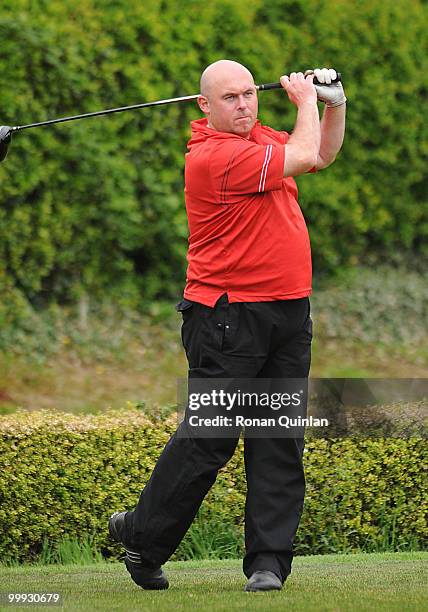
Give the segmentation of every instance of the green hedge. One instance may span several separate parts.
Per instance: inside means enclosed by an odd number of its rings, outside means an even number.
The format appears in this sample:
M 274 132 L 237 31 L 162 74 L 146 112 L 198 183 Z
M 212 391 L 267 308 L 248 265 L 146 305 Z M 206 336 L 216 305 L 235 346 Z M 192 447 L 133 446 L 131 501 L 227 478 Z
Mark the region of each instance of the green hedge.
M 367 252 L 382 253 L 386 260 L 400 250 L 427 255 L 426 172 L 428 126 L 424 116 L 428 65 L 428 14 L 426 2 L 402 0 L 320 3 L 313 0 L 221 0 L 205 3 L 193 0 L 98 3 L 93 0 L 54 0 L 46 4 L 25 0 L 4 0 L 0 9 L 0 69 L 9 86 L 2 89 L 1 124 L 17 124 L 197 92 L 200 69 L 216 59 L 227 56 L 248 65 L 258 81 L 274 81 L 285 71 L 332 64 L 342 71 L 349 102 L 347 137 L 338 163 L 326 172 L 300 179 L 301 202 L 310 227 L 316 273 L 330 272 L 343 265 L 366 261 Z M 184 281 L 187 228 L 183 200 L 183 156 L 189 133 L 188 121 L 200 116 L 194 103 L 143 110 L 16 134 L 8 159 L 0 168 L 0 287 L 4 301 L 14 311 L 23 297 L 37 304 L 52 300 L 73 301 L 84 292 L 92 294 L 107 291 L 129 304 L 138 304 L 141 298 L 172 297 L 180 291 Z M 262 120 L 282 130 L 292 128 L 295 112 L 281 92 L 260 94 Z
M 40 554 L 44 538 L 51 544 L 66 539 L 93 537 L 93 541 L 106 556 L 117 556 L 121 550 L 110 542 L 107 533 L 107 519 L 112 511 L 133 508 L 162 448 L 177 424 L 174 416 L 162 420 L 149 420 L 139 411 L 130 409 L 101 416 L 78 417 L 52 412 L 21 412 L 0 419 L 0 557 L 3 562 L 35 560 Z M 308 554 L 358 550 L 401 550 L 427 547 L 428 482 L 423 476 L 427 466 L 427 441 L 415 439 L 359 440 L 344 439 L 333 441 L 308 439 L 305 455 L 307 486 L 305 509 L 296 544 L 296 552 Z M 203 504 L 204 521 L 222 525 L 225 530 L 231 525 L 242 529 L 245 488 L 242 443 L 233 458 L 221 472 L 216 483 Z M 179 548 L 175 558 L 181 557 Z

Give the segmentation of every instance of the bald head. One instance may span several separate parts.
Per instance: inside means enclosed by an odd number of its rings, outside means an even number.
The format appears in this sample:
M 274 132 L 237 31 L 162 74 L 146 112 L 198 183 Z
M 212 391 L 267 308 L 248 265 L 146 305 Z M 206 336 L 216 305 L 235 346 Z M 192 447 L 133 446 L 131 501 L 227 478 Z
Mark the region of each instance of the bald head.
M 244 78 L 249 79 L 254 86 L 254 80 L 252 74 L 246 67 L 239 63 L 231 60 L 219 60 L 209 65 L 202 73 L 200 81 L 200 91 L 201 95 L 208 97 L 220 86 L 228 82 L 232 82 Z
M 198 104 L 208 121 L 206 126 L 217 131 L 233 133 L 248 139 L 252 129 L 257 119 L 258 106 L 257 91 L 251 72 L 243 65 L 231 60 L 220 60 L 207 67 L 201 75 L 200 86 L 200 94 L 198 98 Z

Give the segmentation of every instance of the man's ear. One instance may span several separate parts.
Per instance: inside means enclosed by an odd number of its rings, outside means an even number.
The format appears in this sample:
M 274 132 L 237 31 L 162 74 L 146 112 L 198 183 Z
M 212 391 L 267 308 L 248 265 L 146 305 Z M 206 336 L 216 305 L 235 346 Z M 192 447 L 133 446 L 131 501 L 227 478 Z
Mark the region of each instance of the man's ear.
M 209 104 L 208 100 L 205 96 L 199 95 L 197 99 L 197 102 L 200 108 L 203 113 L 208 113 L 209 111 Z

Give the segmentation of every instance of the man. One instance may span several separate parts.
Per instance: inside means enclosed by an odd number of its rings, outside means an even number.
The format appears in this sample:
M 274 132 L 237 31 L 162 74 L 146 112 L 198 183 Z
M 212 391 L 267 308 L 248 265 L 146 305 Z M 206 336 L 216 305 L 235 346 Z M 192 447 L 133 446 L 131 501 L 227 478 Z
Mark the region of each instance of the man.
M 178 306 L 183 316 L 182 338 L 189 364 L 189 378 L 308 378 L 312 329 L 308 297 L 311 292 L 311 259 L 308 233 L 297 199 L 297 188 L 292 177 L 325 168 L 333 162 L 343 143 L 346 99 L 341 84 L 313 86 L 314 74 L 294 73 L 280 79 L 290 101 L 297 107 L 296 123 L 291 135 L 263 126 L 257 121 L 258 103 L 253 77 L 245 67 L 233 61 L 221 60 L 207 67 L 202 75 L 198 103 L 206 118 L 192 122 L 192 134 L 186 159 L 185 192 L 190 235 L 189 241 L 187 281 L 183 299 Z M 231 458 L 238 438 L 197 438 L 183 421 L 164 449 L 134 511 L 113 514 L 109 522 L 110 534 L 126 548 L 125 564 L 134 581 L 144 588 L 162 589 L 169 586 L 161 567 L 179 545 L 222 466 Z M 291 570 L 293 541 L 301 515 L 304 495 L 303 440 L 294 438 L 245 438 L 244 445 L 246 475 L 248 486 L 245 513 L 245 535 L 246 553 L 243 564 L 247 591 L 279 590 Z M 314 71 L 321 83 L 329 83 L 335 72 L 324 69 Z M 320 123 L 316 100 L 323 100 L 327 104 Z

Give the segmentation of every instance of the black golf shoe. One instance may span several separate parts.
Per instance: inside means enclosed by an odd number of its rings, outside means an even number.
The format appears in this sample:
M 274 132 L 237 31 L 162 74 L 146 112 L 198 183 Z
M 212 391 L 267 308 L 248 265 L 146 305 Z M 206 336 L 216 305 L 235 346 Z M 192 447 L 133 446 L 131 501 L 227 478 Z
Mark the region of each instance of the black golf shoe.
M 125 565 L 133 580 L 137 585 L 144 589 L 157 590 L 168 589 L 169 583 L 161 567 L 154 569 L 144 567 L 141 556 L 139 552 L 128 548 L 124 543 L 125 519 L 126 512 L 116 512 L 109 518 L 109 532 L 113 540 L 121 544 L 125 547 Z
M 276 590 L 281 590 L 282 586 L 282 582 L 276 574 L 270 571 L 266 570 L 256 570 L 251 576 L 246 585 L 244 589 L 247 592 L 265 591 Z

